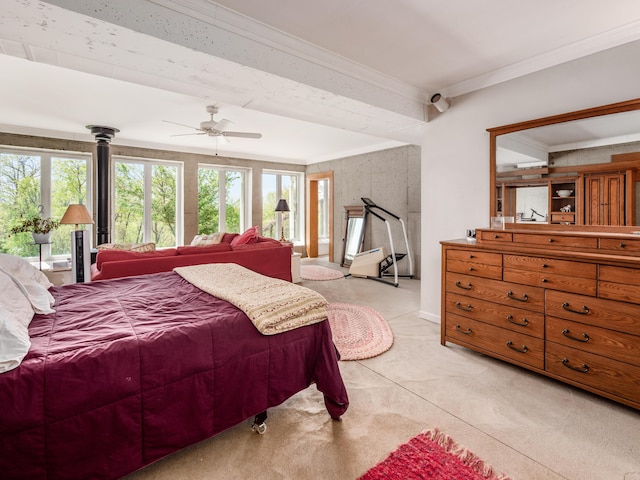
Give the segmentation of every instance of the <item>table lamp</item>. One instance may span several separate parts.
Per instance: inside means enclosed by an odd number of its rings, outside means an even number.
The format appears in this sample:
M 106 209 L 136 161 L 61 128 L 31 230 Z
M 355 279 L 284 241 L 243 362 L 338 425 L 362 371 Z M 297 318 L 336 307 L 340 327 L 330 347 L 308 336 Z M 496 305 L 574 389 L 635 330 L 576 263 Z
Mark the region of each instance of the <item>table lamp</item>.
M 283 213 L 281 212 L 289 212 L 290 210 L 286 200 L 284 199 L 280 199 L 275 209 L 275 211 L 280 213 L 281 235 L 280 243 L 281 242 L 286 242 L 286 240 L 284 236 L 284 230 Z
M 75 230 L 71 232 L 72 275 L 72 277 L 76 283 L 82 283 L 90 279 L 90 258 L 89 231 L 79 229 L 79 224 L 94 224 L 93 219 L 84 204 L 70 204 L 64 214 L 60 221 L 61 224 L 75 224 Z

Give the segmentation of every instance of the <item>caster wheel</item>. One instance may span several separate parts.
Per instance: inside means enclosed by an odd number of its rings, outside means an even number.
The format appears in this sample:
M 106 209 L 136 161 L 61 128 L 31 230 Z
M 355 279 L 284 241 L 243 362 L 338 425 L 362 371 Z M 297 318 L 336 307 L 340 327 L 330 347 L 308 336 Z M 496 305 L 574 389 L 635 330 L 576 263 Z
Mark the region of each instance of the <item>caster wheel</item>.
M 267 425 L 264 423 L 256 424 L 254 423 L 252 427 L 254 431 L 255 431 L 259 434 L 262 435 L 266 432 L 267 428 Z

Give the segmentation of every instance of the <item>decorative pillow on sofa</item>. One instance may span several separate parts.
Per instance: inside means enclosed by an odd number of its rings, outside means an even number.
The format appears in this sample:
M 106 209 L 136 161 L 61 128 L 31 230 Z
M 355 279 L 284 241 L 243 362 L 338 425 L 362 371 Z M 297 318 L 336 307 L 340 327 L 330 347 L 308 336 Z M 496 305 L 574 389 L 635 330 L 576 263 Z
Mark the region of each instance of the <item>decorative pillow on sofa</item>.
M 108 243 L 99 245 L 95 248 L 99 251 L 104 250 L 132 251 L 135 252 L 149 252 L 156 251 L 156 244 L 152 242 L 146 243 L 124 243 L 120 244 L 116 243 Z
M 219 244 L 215 244 L 203 246 L 177 246 L 177 254 L 180 255 L 205 254 L 211 253 L 231 251 L 232 249 L 229 243 L 220 243 Z
M 176 248 L 168 248 L 170 249 L 165 249 L 148 252 L 143 252 L 120 250 L 102 250 L 98 251 L 96 259 L 96 266 L 98 270 L 100 270 L 104 262 L 131 260 L 145 259 L 178 255 Z
M 222 243 L 221 242 L 226 232 L 218 232 L 213 234 L 208 234 L 196 235 L 193 239 L 190 245 L 193 246 L 203 246 Z
M 259 235 L 259 231 L 258 226 L 253 226 L 248 229 L 240 235 L 234 238 L 231 242 L 231 246 L 233 247 L 238 245 L 242 245 L 252 243 L 256 243 Z

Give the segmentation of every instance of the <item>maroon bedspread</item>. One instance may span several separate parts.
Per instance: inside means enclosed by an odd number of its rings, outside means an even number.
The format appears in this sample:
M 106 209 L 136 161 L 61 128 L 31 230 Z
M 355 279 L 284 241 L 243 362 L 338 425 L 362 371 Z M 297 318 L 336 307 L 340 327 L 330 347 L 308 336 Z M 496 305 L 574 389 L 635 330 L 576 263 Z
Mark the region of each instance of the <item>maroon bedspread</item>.
M 222 431 L 276 405 L 316 382 L 331 416 L 337 418 L 347 410 L 348 398 L 339 370 L 328 321 L 272 336 L 262 336 L 243 312 L 228 303 L 200 291 L 172 272 L 55 288 L 51 289 L 56 301 L 56 314 L 35 316 L 29 328 L 33 346 L 19 367 L 0 375 L 0 478 L 35 478 L 119 478 L 170 453 Z

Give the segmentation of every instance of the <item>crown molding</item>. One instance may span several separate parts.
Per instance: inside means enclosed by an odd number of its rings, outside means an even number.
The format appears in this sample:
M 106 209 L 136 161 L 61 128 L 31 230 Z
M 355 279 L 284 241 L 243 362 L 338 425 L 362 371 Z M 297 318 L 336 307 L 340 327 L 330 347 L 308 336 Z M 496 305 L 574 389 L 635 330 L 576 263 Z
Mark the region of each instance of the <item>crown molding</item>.
M 516 63 L 511 65 L 440 89 L 448 97 L 454 97 L 485 88 L 565 63 L 612 48 L 620 46 L 640 39 L 640 21 L 635 21 L 628 24 L 588 38 Z

